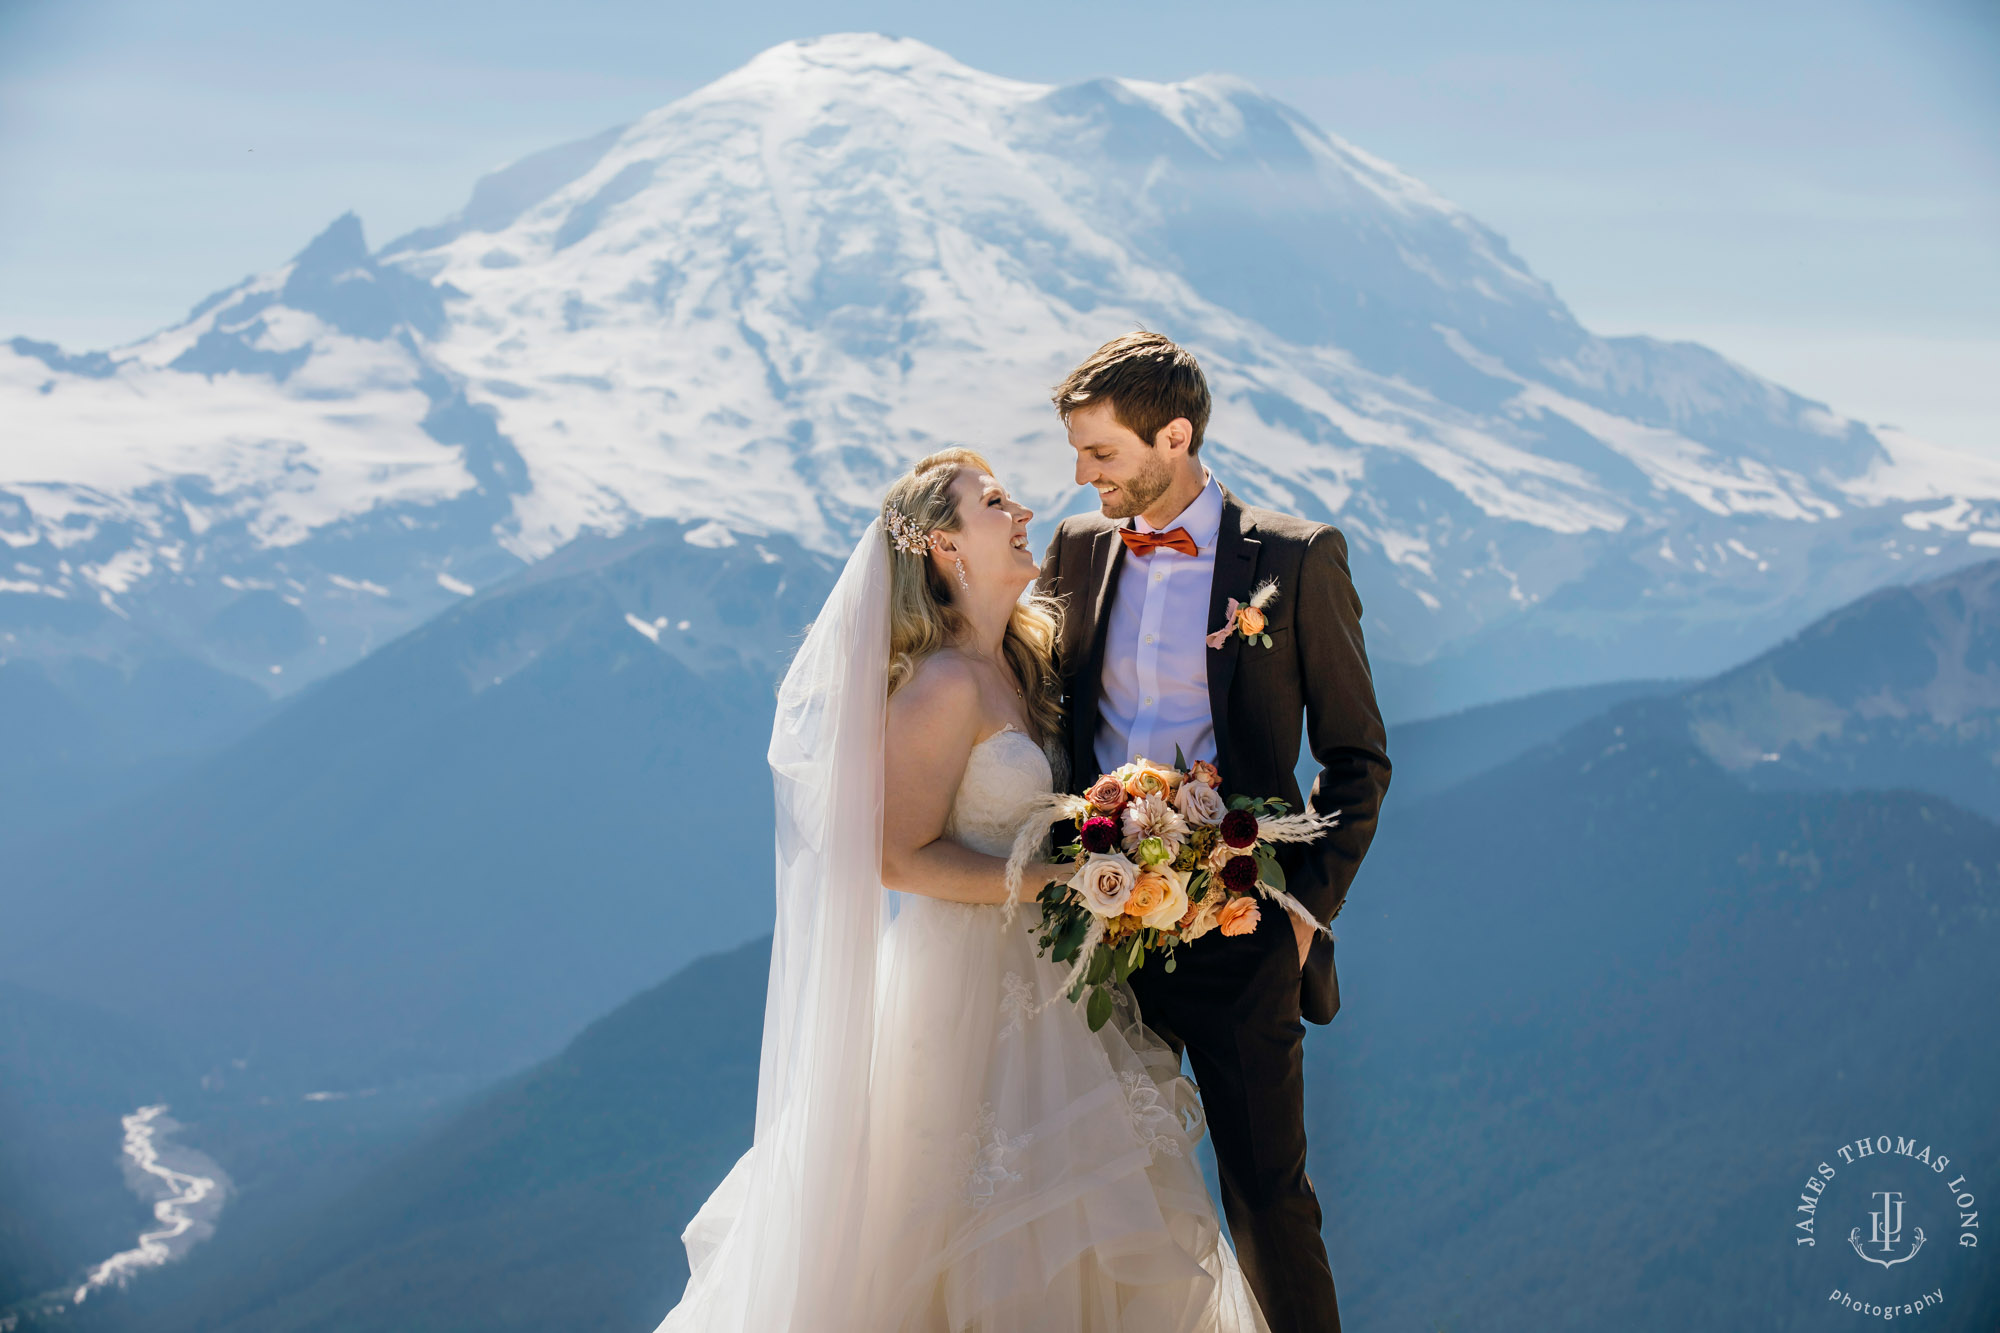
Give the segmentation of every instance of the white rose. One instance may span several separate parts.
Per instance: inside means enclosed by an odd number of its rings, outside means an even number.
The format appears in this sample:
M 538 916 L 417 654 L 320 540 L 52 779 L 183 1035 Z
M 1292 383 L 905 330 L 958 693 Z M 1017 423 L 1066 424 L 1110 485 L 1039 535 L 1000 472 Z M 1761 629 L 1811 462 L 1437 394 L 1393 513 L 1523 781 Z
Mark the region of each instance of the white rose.
M 1199 782 L 1187 782 L 1182 784 L 1175 802 L 1178 811 L 1191 826 L 1212 827 L 1220 824 L 1227 810 L 1226 802 L 1215 788 Z
M 1252 855 L 1249 851 L 1233 848 L 1218 839 L 1204 861 L 1207 868 L 1218 878 L 1224 865 L 1229 861 L 1239 856 Z M 1219 889 L 1219 878 L 1216 883 Z
M 1134 864 L 1119 853 L 1088 854 L 1080 863 L 1069 884 L 1090 912 L 1097 916 L 1107 918 L 1119 915 L 1135 884 L 1138 872 Z
M 1186 890 L 1186 877 L 1164 866 L 1147 872 L 1158 876 L 1168 884 L 1165 898 L 1159 907 L 1139 919 L 1144 926 L 1162 930 L 1174 930 L 1190 905 Z

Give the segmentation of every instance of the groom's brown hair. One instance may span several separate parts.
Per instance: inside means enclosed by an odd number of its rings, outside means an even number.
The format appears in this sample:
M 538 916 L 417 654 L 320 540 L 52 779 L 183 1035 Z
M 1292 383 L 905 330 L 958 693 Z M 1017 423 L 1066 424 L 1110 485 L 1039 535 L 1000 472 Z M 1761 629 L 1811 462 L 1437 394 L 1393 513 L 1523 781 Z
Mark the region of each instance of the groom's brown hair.
M 1105 343 L 1081 363 L 1055 388 L 1052 400 L 1065 423 L 1074 410 L 1108 400 L 1115 420 L 1153 446 L 1160 431 L 1177 418 L 1186 418 L 1192 427 L 1189 456 L 1199 453 L 1212 401 L 1196 357 L 1161 334 L 1141 329 Z

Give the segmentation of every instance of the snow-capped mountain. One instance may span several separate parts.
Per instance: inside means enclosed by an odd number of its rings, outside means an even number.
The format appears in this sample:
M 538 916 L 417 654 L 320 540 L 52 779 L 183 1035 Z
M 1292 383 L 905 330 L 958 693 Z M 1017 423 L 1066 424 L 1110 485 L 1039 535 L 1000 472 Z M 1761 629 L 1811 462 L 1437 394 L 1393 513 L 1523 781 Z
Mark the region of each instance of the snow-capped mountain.
M 631 125 L 529 158 L 483 180 L 460 215 L 369 252 L 356 218 L 340 218 L 290 264 L 208 298 L 181 324 L 114 353 L 77 356 L 23 338 L 0 350 L 0 541 L 0 654 L 181 652 L 288 689 L 343 665 L 450 602 L 583 534 L 672 518 L 713 542 L 780 530 L 829 555 L 844 550 L 904 463 L 945 442 L 979 445 L 1046 520 L 1084 505 L 1046 388 L 1097 342 L 1141 324 L 1168 332 L 1200 354 L 1218 398 L 1204 457 L 1244 498 L 1338 523 L 1347 533 L 1391 712 L 1437 708 L 1559 683 L 1716 670 L 1870 588 L 1956 567 L 2000 547 L 2000 467 L 1841 417 L 1694 345 L 1591 335 L 1497 235 L 1421 184 L 1234 78 L 1169 84 L 1110 79 L 1057 88 L 985 75 L 915 41 L 847 34 L 786 45 Z

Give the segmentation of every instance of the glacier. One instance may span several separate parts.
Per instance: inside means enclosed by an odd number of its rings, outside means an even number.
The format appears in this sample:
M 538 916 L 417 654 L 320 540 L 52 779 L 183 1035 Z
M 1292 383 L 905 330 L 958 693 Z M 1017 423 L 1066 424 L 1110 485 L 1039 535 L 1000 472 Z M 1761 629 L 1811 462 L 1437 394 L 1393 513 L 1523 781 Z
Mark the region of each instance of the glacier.
M 1694 344 L 1591 334 L 1497 234 L 1424 185 L 1236 78 L 1209 75 L 1174 85 L 1108 78 L 1061 88 L 993 76 L 911 39 L 845 33 L 786 44 L 634 123 L 531 156 L 480 181 L 460 214 L 371 250 L 356 217 L 340 217 L 291 261 L 207 298 L 181 323 L 111 352 L 76 355 L 24 336 L 0 351 L 0 658 L 189 656 L 288 694 L 584 535 L 693 523 L 711 544 L 777 533 L 830 556 L 852 542 L 890 479 L 915 456 L 949 443 L 981 447 L 1047 525 L 1087 504 L 1046 391 L 1083 352 L 1138 324 L 1168 332 L 1200 355 L 1217 397 L 1204 457 L 1243 498 L 1337 524 L 1346 533 L 1386 710 L 1407 717 L 1552 686 L 1720 670 L 1867 590 L 1968 565 L 2000 543 L 2000 464 L 1847 418 Z

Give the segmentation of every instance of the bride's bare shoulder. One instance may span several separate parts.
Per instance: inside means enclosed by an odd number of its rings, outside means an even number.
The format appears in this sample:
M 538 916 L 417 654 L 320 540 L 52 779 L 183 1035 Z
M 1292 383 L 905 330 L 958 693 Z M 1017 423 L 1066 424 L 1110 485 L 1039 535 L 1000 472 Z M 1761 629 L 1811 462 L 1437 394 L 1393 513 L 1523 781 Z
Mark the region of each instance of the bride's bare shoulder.
M 943 727 L 968 730 L 975 729 L 980 715 L 981 683 L 974 665 L 955 653 L 939 652 L 922 659 L 915 667 L 910 678 L 889 700 L 890 725 L 920 728 Z

